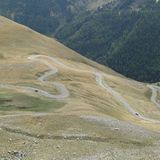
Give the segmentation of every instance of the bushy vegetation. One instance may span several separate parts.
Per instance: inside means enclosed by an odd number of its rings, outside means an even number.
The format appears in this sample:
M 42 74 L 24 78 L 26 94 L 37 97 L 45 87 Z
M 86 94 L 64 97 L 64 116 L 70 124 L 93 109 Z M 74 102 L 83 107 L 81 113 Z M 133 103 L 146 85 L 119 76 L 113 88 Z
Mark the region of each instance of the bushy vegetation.
M 155 12 L 152 12 L 148 13 L 144 13 L 143 16 L 137 24 L 130 33 L 129 33 L 112 49 L 110 54 L 107 58 L 106 61 L 109 66 L 121 73 L 122 73 L 127 76 L 142 81 L 151 82 L 155 82 L 160 81 L 160 36 L 159 38 L 160 30 L 160 11 L 159 13 Z
M 112 45 L 117 41 L 124 35 L 131 31 L 134 25 L 137 21 L 139 18 L 139 14 L 133 12 L 127 12 L 117 13 L 117 11 L 113 11 L 111 10 L 106 12 L 106 10 L 103 10 L 103 11 L 92 14 L 92 13 L 88 16 L 80 18 L 75 21 L 71 24 L 67 25 L 62 29 L 60 31 L 57 36 L 58 39 L 62 40 L 62 42 L 64 42 L 70 47 L 85 55 L 90 58 L 95 59 L 99 59 L 99 62 L 103 61 L 104 63 L 104 57 L 105 57 L 109 54 L 108 52 Z

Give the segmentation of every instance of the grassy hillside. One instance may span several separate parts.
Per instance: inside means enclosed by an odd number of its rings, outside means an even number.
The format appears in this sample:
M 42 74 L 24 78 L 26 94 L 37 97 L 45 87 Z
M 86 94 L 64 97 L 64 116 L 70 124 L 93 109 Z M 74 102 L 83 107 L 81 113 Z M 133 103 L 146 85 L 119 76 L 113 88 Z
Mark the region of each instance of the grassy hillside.
M 140 83 L 126 78 L 118 74 L 106 67 L 102 66 L 83 57 L 55 40 L 42 35 L 28 28 L 13 22 L 0 16 L 0 56 L 1 54 L 0 63 L 0 135 L 0 159 L 11 159 L 15 160 L 19 158 L 28 160 L 32 159 L 37 160 L 42 159 L 46 160 L 54 158 L 57 159 L 98 159 L 101 157 L 105 160 L 109 158 L 132 160 L 141 158 L 147 160 L 152 156 L 156 160 L 159 156 L 159 137 L 160 127 L 158 122 L 160 114 L 158 106 L 150 99 L 152 95 L 152 90 L 148 88 L 146 84 Z M 38 89 L 48 92 L 54 95 L 60 94 L 55 82 L 63 84 L 69 92 L 68 96 L 64 98 L 50 98 L 42 95 Z M 30 55 L 39 56 L 43 56 L 38 59 L 33 61 L 27 59 Z M 127 109 L 126 103 L 131 105 L 133 109 L 137 111 L 137 114 L 133 113 Z M 52 74 L 46 79 L 40 82 L 39 78 L 48 74 Z M 103 72 L 103 79 L 101 84 L 97 75 L 102 75 Z M 48 71 L 53 67 L 52 72 L 57 68 L 58 72 L 54 74 Z M 38 88 L 33 90 L 25 88 L 28 86 Z M 139 117 L 138 113 L 143 116 L 145 118 Z M 159 99 L 159 94 L 154 98 Z

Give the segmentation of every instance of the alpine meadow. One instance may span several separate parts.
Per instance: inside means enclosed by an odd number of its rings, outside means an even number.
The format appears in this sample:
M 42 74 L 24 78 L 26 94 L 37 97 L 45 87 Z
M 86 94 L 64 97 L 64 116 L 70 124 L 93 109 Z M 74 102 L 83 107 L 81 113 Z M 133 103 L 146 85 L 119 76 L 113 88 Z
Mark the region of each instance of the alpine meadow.
M 153 0 L 37 0 L 0 0 L 0 117 L 0 160 L 160 160 L 160 86 L 160 48 L 160 2 Z

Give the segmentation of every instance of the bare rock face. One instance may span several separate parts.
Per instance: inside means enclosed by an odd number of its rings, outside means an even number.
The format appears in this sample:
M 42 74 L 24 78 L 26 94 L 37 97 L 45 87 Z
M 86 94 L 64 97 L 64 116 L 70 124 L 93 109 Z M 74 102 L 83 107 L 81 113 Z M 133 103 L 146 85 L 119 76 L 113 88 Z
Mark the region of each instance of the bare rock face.
M 22 151 L 17 151 L 13 150 L 15 151 L 9 151 L 8 154 L 13 157 L 16 158 L 18 158 L 20 160 L 24 158 L 25 156 L 26 158 L 26 153 Z

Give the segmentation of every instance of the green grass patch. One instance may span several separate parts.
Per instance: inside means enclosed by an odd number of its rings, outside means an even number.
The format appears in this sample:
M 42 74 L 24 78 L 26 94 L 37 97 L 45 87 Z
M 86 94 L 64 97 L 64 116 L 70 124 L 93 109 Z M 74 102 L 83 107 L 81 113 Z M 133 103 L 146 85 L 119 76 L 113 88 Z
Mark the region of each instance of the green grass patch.
M 1 53 L 0 54 L 0 59 L 5 59 L 4 55 Z
M 43 112 L 47 112 L 51 110 L 53 110 L 53 111 L 62 107 L 66 104 L 65 103 L 61 101 L 55 100 L 40 99 L 40 98 L 28 96 L 27 95 L 17 94 L 18 93 L 11 95 L 12 94 L 5 95 L 7 94 L 1 94 L 0 92 L 0 110 L 3 111 L 26 111 Z
M 151 89 L 149 89 L 145 92 L 145 96 L 149 99 L 151 98 L 152 94 L 152 93 Z

